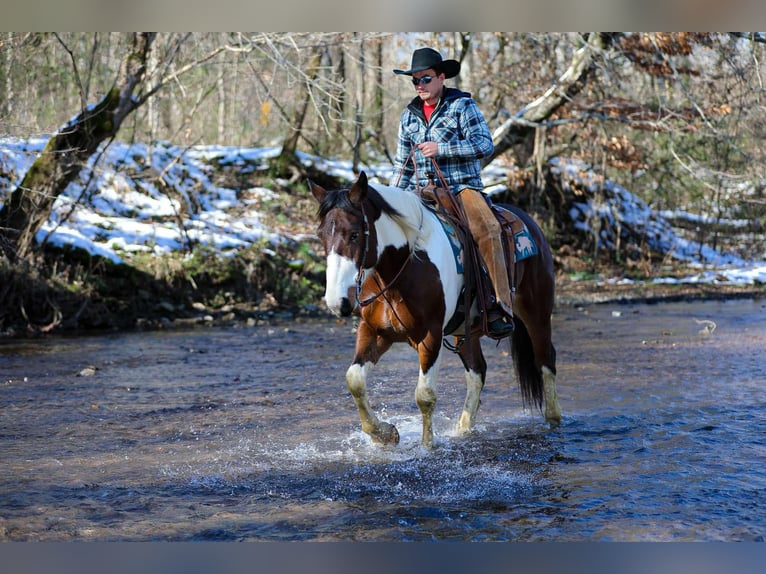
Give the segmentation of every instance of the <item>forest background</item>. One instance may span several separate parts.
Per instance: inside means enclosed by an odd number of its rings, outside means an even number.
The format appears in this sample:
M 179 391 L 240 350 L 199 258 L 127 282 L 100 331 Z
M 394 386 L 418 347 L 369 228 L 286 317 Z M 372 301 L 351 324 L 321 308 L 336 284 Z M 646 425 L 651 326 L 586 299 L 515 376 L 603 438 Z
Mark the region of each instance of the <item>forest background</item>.
M 415 92 L 393 69 L 408 67 L 412 49 L 426 44 L 461 62 L 462 72 L 450 84 L 472 93 L 494 133 L 495 153 L 486 160 L 494 200 L 512 202 L 534 213 L 554 248 L 560 287 L 604 288 L 603 277 L 643 280 L 687 273 L 689 266 L 711 262 L 678 257 L 667 242 L 658 241 L 648 218 L 660 218 L 683 237 L 746 260 L 766 259 L 763 141 L 766 122 L 762 65 L 766 36 L 746 33 L 0 33 L 0 41 L 0 143 L 42 137 L 47 143 L 23 174 L 0 173 L 0 332 L 15 335 L 87 328 L 154 326 L 205 316 L 258 320 L 280 310 L 295 314 L 319 312 L 323 278 L 323 255 L 310 237 L 316 224 L 305 181 L 309 177 L 327 186 L 340 187 L 348 182 L 330 170 L 320 170 L 317 158 L 342 158 L 356 172 L 392 163 L 400 112 Z M 187 152 L 207 145 L 241 149 L 278 148 L 266 164 L 214 164 L 217 181 L 245 197 L 254 187 L 272 190 L 279 198 L 261 206 L 275 227 L 305 239 L 268 246 L 261 243 L 223 255 L 191 241 L 172 254 L 131 256 L 127 265 L 46 242 L 40 232 L 64 194 L 84 204 L 93 196 L 108 147 L 120 144 L 171 145 L 176 152 L 164 166 L 125 164 L 137 188 L 150 181 L 159 192 L 179 200 L 176 218 L 187 222 L 199 208 L 193 196 L 167 182 L 167 170 L 186 161 Z M 643 222 L 621 216 L 626 190 L 651 209 Z

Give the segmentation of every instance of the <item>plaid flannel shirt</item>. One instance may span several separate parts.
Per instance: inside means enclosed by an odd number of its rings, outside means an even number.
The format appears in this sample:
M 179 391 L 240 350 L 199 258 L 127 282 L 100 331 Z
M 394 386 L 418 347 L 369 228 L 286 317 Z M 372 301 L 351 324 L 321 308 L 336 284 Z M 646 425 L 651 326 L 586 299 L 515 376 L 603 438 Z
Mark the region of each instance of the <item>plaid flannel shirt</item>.
M 429 184 L 428 174 L 435 174 L 431 159 L 416 151 L 415 156 L 419 181 L 415 183 L 413 165 L 411 160 L 405 164 L 414 145 L 427 141 L 436 141 L 438 145 L 437 163 L 453 193 L 457 193 L 466 187 L 478 190 L 484 189 L 480 174 L 480 159 L 492 153 L 494 148 L 488 125 L 471 95 L 454 88 L 446 88 L 437 107 L 433 112 L 430 122 L 426 122 L 420 97 L 415 97 L 401 114 L 397 148 L 391 182 L 402 189 L 411 190 Z

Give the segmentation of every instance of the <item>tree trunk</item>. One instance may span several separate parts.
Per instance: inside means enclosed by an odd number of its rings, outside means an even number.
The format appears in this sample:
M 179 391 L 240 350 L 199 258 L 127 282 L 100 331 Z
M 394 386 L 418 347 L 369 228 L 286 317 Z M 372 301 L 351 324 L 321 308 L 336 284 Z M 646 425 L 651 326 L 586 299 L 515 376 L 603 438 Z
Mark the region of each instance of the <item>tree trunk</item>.
M 295 157 L 298 142 L 312 97 L 311 92 L 313 82 L 319 73 L 321 61 L 321 50 L 317 48 L 306 67 L 306 89 L 303 101 L 298 107 L 287 135 L 283 142 L 281 157 L 291 160 Z
M 483 158 L 482 162 L 485 166 L 498 156 L 510 150 L 516 158 L 517 165 L 524 167 L 533 153 L 535 136 L 536 124 L 545 121 L 570 100 L 583 88 L 589 76 L 595 68 L 594 56 L 601 52 L 611 44 L 614 38 L 613 34 L 599 33 L 591 33 L 583 46 L 576 50 L 569 67 L 554 86 L 550 88 L 540 97 L 526 106 L 520 113 L 506 121 L 493 135 L 495 149 L 493 155 Z
M 356 89 L 354 111 L 354 136 L 352 142 L 352 169 L 355 173 L 359 173 L 359 166 L 361 159 L 361 149 L 363 142 L 363 136 L 362 131 L 363 127 L 362 114 L 365 104 L 365 78 L 366 60 L 364 36 L 362 34 L 359 43 L 359 48 L 357 72 L 358 76 Z
M 31 166 L 20 184 L 0 211 L 0 245 L 8 258 L 13 259 L 27 255 L 33 246 L 36 233 L 49 217 L 56 199 L 79 173 L 89 158 L 102 142 L 116 134 L 125 118 L 141 104 L 134 96 L 134 90 L 143 80 L 154 33 L 135 33 L 130 52 L 122 62 L 115 84 L 95 106 L 85 108 L 72 120 L 51 137 L 43 151 Z
M 375 46 L 375 57 L 373 103 L 371 112 L 374 129 L 373 136 L 377 142 L 381 150 L 389 162 L 393 164 L 393 159 L 386 143 L 385 130 L 386 121 L 387 117 L 384 105 L 384 98 L 385 94 L 384 90 L 383 71 L 383 45 L 382 40 L 378 39 Z

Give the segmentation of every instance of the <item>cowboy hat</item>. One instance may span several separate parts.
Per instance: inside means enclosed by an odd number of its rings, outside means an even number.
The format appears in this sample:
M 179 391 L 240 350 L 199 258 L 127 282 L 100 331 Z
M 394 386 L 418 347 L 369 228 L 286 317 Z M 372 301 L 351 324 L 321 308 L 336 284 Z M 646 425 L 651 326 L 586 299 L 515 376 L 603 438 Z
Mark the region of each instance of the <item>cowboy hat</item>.
M 455 60 L 443 60 L 441 54 L 437 51 L 431 48 L 421 48 L 413 51 L 410 70 L 393 69 L 395 74 L 404 75 L 411 75 L 414 73 L 430 69 L 434 69 L 438 72 L 443 72 L 446 78 L 451 78 L 457 75 L 460 71 L 460 63 Z

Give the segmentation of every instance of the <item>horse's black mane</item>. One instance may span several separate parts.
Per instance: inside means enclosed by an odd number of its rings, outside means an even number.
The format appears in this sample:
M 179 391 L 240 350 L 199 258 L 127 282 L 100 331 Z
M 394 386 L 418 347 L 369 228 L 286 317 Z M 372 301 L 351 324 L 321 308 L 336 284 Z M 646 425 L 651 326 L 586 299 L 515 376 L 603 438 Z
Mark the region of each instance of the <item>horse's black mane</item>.
M 349 212 L 361 213 L 359 209 L 353 204 L 349 198 L 349 189 L 336 190 L 328 191 L 318 208 L 317 214 L 320 220 L 324 219 L 327 214 L 332 210 L 337 208 Z M 366 194 L 366 199 L 373 207 L 376 213 L 384 213 L 392 217 L 401 217 L 401 213 L 387 202 L 374 187 L 368 186 Z

